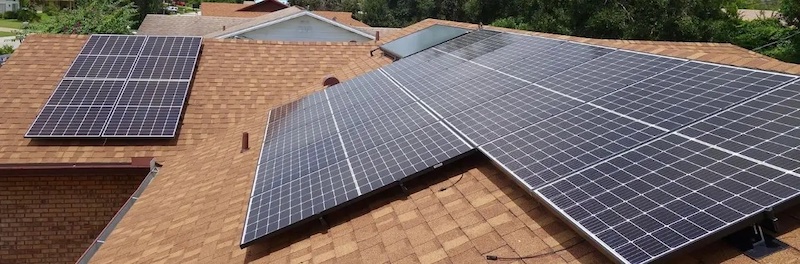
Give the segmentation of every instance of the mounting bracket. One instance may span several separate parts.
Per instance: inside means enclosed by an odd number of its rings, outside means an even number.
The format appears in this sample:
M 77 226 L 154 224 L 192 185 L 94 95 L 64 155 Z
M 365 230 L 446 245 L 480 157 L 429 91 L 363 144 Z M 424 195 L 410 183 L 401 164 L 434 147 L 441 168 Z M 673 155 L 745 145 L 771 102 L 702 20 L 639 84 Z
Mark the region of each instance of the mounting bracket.
M 757 223 L 747 227 L 728 236 L 726 240 L 732 244 L 750 258 L 755 259 L 759 259 L 784 249 L 788 246 L 776 238 L 775 235 L 778 231 L 779 227 L 777 218 L 774 214 L 772 208 L 768 208 L 763 213 L 763 219 Z
M 318 219 L 320 223 L 326 231 L 327 230 L 330 228 L 330 227 L 327 222 L 324 218 L 325 217 L 320 216 Z
M 408 189 L 404 184 L 402 181 L 400 183 L 399 181 L 399 186 L 404 194 L 407 196 L 411 194 L 410 193 Z

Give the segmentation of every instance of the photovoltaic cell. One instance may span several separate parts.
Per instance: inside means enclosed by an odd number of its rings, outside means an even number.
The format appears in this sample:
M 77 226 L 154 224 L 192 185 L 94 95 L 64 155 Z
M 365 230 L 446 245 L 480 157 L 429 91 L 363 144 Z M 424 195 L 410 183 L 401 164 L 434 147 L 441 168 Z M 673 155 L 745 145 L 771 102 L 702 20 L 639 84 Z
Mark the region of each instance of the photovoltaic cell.
M 615 114 L 587 105 L 582 105 L 568 111 L 546 119 L 486 144 L 482 147 L 485 153 L 492 157 L 533 188 L 546 184 L 621 152 L 652 139 L 665 132 Z
M 611 52 L 613 49 L 603 48 L 571 43 L 565 43 L 543 52 L 539 53 L 535 56 L 531 56 L 517 61 L 514 63 L 498 69 L 502 72 L 533 82 L 535 82 L 601 56 Z
M 147 36 L 114 35 L 92 35 L 87 41 L 80 53 L 82 55 L 101 55 L 124 56 L 137 56 L 143 45 Z
M 501 33 L 497 31 L 485 30 L 478 30 L 480 31 L 475 31 L 468 34 L 465 34 L 436 46 L 434 47 L 437 49 L 444 52 L 453 52 L 489 38 L 490 38 Z
M 467 62 L 462 60 L 462 62 L 447 69 L 441 68 L 437 71 L 431 72 L 426 75 L 422 71 L 410 70 L 390 75 L 413 94 L 421 98 L 432 96 L 460 84 L 469 82 L 473 79 L 477 77 L 488 73 L 492 70 L 480 66 L 476 64 Z
M 472 60 L 479 57 L 507 46 L 516 42 L 519 40 L 515 35 L 507 34 L 493 34 L 493 35 L 472 43 L 459 49 L 448 52 L 451 54 L 467 60 Z M 463 36 L 466 37 L 473 36 L 473 34 Z
M 584 101 L 588 101 L 646 79 L 685 63 L 685 61 L 619 50 L 552 76 L 551 76 L 536 83 Z
M 114 81 L 112 80 L 63 80 L 56 88 L 51 97 L 46 104 L 52 106 L 59 105 L 64 106 L 68 105 L 73 106 L 113 106 L 117 97 L 122 89 L 125 82 L 121 80 Z
M 45 105 L 27 132 L 26 136 L 34 135 L 40 137 L 95 137 L 99 136 L 108 117 L 113 107 L 95 106 L 53 106 Z
M 326 97 L 325 92 L 319 91 L 321 92 L 316 92 L 297 100 L 287 104 L 281 106 L 274 109 L 270 112 L 270 117 L 269 121 L 270 123 L 288 116 L 291 116 L 300 111 L 306 108 L 311 107 L 317 104 L 322 103 L 327 101 Z
M 725 149 L 795 172 L 800 172 L 800 127 L 800 84 L 795 83 L 763 95 L 753 100 L 721 112 L 709 118 L 681 130 L 681 133 L 718 146 Z
M 641 146 L 632 151 L 594 166 L 586 170 L 545 186 L 535 191 L 563 214 L 574 220 L 584 231 L 595 235 L 609 251 L 615 252 L 630 263 L 648 262 L 663 255 L 686 246 L 696 240 L 761 213 L 763 209 L 778 205 L 800 194 L 798 175 L 793 175 L 750 161 L 713 147 L 676 135 L 669 135 L 663 138 Z
M 482 145 L 554 115 L 578 106 L 582 103 L 535 85 L 529 85 L 475 106 L 445 119 L 474 143 L 478 145 Z
M 266 157 L 278 157 L 305 147 L 318 141 L 329 137 L 337 132 L 332 116 L 327 116 L 309 123 L 290 131 L 281 131 L 281 133 L 269 133 L 265 140 L 262 152 Z M 272 123 L 266 128 L 269 130 L 275 128 L 270 126 L 278 123 Z
M 736 103 L 778 86 L 792 79 L 787 76 L 694 62 L 689 62 L 675 68 L 597 99 L 595 103 L 606 108 L 663 128 L 672 130 L 731 106 Z
M 437 122 L 350 158 L 357 185 L 363 193 L 378 189 L 452 158 L 468 151 L 472 148 L 466 144 L 440 122 Z
M 134 56 L 107 56 L 85 55 L 79 55 L 75 60 L 67 72 L 64 78 L 97 79 L 120 79 L 125 80 L 133 67 L 136 57 Z

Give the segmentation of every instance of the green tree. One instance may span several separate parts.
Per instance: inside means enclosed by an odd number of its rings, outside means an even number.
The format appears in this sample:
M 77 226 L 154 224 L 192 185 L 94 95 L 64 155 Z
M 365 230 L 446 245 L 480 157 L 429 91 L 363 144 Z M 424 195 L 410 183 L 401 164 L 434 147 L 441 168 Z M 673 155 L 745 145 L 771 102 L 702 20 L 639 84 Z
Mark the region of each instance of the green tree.
M 79 34 L 94 34 L 98 33 L 117 34 L 130 34 L 132 25 L 134 25 L 137 12 L 132 3 L 126 0 L 84 0 L 79 3 L 76 9 L 63 10 L 56 13 L 56 15 L 48 17 L 44 19 L 34 27 L 35 31 L 50 33 Z

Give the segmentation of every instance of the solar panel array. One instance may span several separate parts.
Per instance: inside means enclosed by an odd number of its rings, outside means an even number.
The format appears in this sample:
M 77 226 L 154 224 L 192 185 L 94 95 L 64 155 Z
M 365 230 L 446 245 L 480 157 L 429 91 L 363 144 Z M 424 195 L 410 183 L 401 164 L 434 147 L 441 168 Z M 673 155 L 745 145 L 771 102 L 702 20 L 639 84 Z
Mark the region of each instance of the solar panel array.
M 336 207 L 418 174 L 422 171 L 452 160 L 471 150 L 470 146 L 412 97 L 381 72 L 374 71 L 271 110 L 250 201 L 242 241 L 243 247 L 258 239 L 323 214 Z
M 347 145 L 338 156 L 347 156 L 349 168 L 358 170 L 342 189 L 355 188 L 361 192 L 378 189 L 404 175 L 419 173 L 430 166 L 431 162 L 404 163 L 388 158 L 422 153 L 451 157 L 464 151 L 441 144 L 418 149 L 405 140 L 423 135 L 449 138 L 448 128 L 487 156 L 546 205 L 617 260 L 626 263 L 652 262 L 737 224 L 753 221 L 760 212 L 789 202 L 800 196 L 800 109 L 800 85 L 794 76 L 685 60 L 543 38 L 480 30 L 437 45 L 336 87 L 349 87 L 381 72 L 397 86 L 372 84 L 374 99 L 362 96 L 363 91 L 345 96 L 378 101 L 367 110 L 349 111 L 355 113 L 390 113 L 393 117 L 362 122 L 360 118 L 336 119 L 336 123 L 364 123 L 364 132 L 342 136 Z M 412 102 L 415 109 L 387 105 L 402 91 L 410 96 L 397 101 Z M 387 137 L 394 138 L 390 144 L 372 144 L 373 139 L 384 143 Z M 308 125 L 296 125 L 298 131 L 314 130 Z M 435 118 L 418 115 L 424 110 L 431 112 Z M 403 127 L 409 127 L 403 132 L 383 132 Z M 338 91 L 335 86 L 321 93 L 328 94 Z M 409 129 L 417 131 L 397 137 Z M 440 120 L 428 126 L 429 120 Z
M 29 137 L 174 137 L 176 132 L 194 70 L 201 44 L 201 37 L 171 37 L 108 35 L 92 35 L 82 49 L 25 135 Z

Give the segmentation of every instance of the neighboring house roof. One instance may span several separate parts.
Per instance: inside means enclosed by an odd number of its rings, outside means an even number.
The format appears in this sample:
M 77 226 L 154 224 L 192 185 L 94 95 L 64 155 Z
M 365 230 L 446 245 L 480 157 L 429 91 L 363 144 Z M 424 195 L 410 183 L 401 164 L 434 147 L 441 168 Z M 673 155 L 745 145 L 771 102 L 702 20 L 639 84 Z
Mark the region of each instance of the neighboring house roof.
M 386 57 L 367 55 L 376 44 L 309 44 L 205 39 L 179 138 L 174 146 L 80 146 L 44 147 L 22 137 L 29 124 L 85 41 L 85 36 L 31 36 L 0 71 L 0 122 L 5 126 L 0 132 L 0 162 L 91 161 L 149 155 L 168 162 L 107 239 L 92 260 L 96 263 L 198 263 L 244 263 L 353 262 L 464 263 L 485 261 L 482 255 L 491 254 L 509 257 L 559 251 L 537 258 L 523 260 L 528 263 L 588 262 L 609 262 L 601 253 L 540 205 L 483 157 L 475 156 L 444 167 L 409 184 L 410 195 L 387 192 L 339 211 L 328 217 L 329 230 L 312 224 L 244 249 L 239 248 L 247 205 L 265 127 L 266 110 L 321 88 L 320 76 L 331 73 L 343 81 L 390 63 Z M 540 35 L 658 54 L 799 74 L 800 65 L 783 63 L 728 44 L 599 40 L 490 28 L 532 35 Z M 799 208 L 779 216 L 785 232 L 779 237 L 791 248 L 764 258 L 762 262 L 784 263 L 800 258 L 800 212 Z M 753 262 L 748 258 L 721 241 L 684 256 L 681 262 Z M 383 37 L 380 42 L 385 43 L 436 23 L 475 29 L 475 25 L 429 19 Z M 250 134 L 250 150 L 241 152 L 242 131 Z M 452 185 L 444 191 L 438 189 Z
M 353 18 L 353 14 L 351 12 L 329 11 L 312 11 L 313 13 L 332 20 L 349 26 L 356 27 L 370 27 L 366 24 Z
M 207 2 L 202 2 L 200 5 L 200 11 L 202 16 L 230 17 L 237 17 L 250 18 L 260 16 L 265 13 L 261 11 L 241 11 L 239 10 L 250 4 L 225 3 Z
M 234 36 L 258 29 L 266 27 L 280 23 L 284 21 L 302 16 L 308 16 L 332 25 L 342 29 L 364 37 L 370 39 L 374 39 L 373 35 L 360 31 L 336 21 L 326 18 L 311 12 L 300 9 L 296 7 L 291 7 L 279 11 L 273 12 L 251 19 L 247 22 L 238 25 L 225 30 L 222 30 L 205 35 L 205 37 L 214 38 L 226 38 Z
M 214 32 L 226 29 L 246 22 L 251 20 L 247 18 L 225 17 L 199 16 L 181 16 L 152 14 L 148 14 L 145 18 L 137 31 L 137 34 L 144 35 L 163 35 L 196 36 L 202 36 Z
M 757 19 L 762 18 L 778 18 L 780 15 L 777 11 L 769 10 L 743 9 L 738 9 L 738 13 L 741 19 L 748 21 Z

